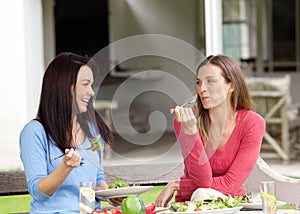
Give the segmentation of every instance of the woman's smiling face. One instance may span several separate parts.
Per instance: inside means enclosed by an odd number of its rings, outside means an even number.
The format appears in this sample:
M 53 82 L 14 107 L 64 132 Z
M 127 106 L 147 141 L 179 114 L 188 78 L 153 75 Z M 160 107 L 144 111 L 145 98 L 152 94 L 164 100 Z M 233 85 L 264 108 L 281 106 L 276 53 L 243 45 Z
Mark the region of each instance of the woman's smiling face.
M 221 68 L 215 65 L 209 64 L 203 66 L 199 69 L 198 74 L 196 81 L 197 87 L 197 92 L 200 97 L 202 104 L 205 109 L 210 109 L 225 103 L 230 87 L 231 83 L 226 83 L 224 77 L 222 76 L 222 72 L 223 72 Z
M 91 97 L 95 95 L 95 93 L 92 87 L 94 82 L 93 73 L 90 67 L 86 65 L 85 65 L 81 67 L 78 73 L 76 85 L 76 100 L 80 114 L 87 111 L 87 107 L 89 103 Z

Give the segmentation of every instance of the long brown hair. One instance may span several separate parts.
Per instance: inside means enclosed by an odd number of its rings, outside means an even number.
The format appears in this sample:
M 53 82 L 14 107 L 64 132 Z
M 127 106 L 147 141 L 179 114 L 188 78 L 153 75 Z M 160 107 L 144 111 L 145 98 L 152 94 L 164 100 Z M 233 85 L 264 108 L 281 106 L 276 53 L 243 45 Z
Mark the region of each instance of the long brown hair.
M 218 55 L 214 56 L 209 56 L 200 63 L 197 69 L 197 73 L 201 67 L 208 64 L 214 65 L 219 67 L 222 71 L 222 75 L 227 83 L 232 83 L 234 90 L 231 96 L 231 103 L 233 110 L 238 111 L 236 110 L 245 109 L 250 110 L 252 107 L 252 102 L 250 94 L 241 70 L 239 66 L 233 59 L 228 56 L 224 55 Z M 197 97 L 197 105 L 199 120 L 200 133 L 203 139 L 207 140 L 211 122 L 209 117 L 208 110 L 204 108 L 201 102 L 199 95 Z
M 99 74 L 99 70 L 96 63 L 87 56 L 82 56 L 67 52 L 65 52 L 56 56 L 46 69 L 43 79 L 40 101 L 37 118 L 43 125 L 48 139 L 48 148 L 51 142 L 53 142 L 63 153 L 66 148 L 70 148 L 72 143 L 72 134 L 73 118 L 74 114 L 77 114 L 77 120 L 85 134 L 89 137 L 96 138 L 95 134 L 91 131 L 91 125 L 98 129 L 105 142 L 111 145 L 112 141 L 112 134 L 110 130 L 104 122 L 100 115 L 95 110 L 93 106 L 92 100 L 91 98 L 85 113 L 76 113 L 78 108 L 75 97 L 76 93 L 72 94 L 72 88 L 76 88 L 77 76 L 81 66 L 86 65 L 92 69 L 94 77 Z M 75 103 L 75 112 L 74 109 L 74 101 Z

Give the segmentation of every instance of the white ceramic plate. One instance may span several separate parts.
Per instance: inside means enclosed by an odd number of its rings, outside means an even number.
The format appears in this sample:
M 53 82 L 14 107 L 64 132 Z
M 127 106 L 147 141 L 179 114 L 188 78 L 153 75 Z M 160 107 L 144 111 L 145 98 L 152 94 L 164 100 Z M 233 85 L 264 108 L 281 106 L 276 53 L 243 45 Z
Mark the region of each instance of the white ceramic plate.
M 242 208 L 248 209 L 252 209 L 261 210 L 262 208 L 262 201 L 260 200 L 255 200 L 254 202 L 250 203 L 243 203 L 239 204 L 244 207 Z M 277 209 L 286 204 L 286 202 L 282 201 L 278 201 L 277 199 L 276 204 L 277 202 Z
M 96 196 L 101 196 L 107 198 L 124 197 L 128 196 L 129 195 L 138 195 L 142 193 L 146 192 L 154 187 L 152 186 L 131 186 L 133 187 L 128 187 L 112 189 L 102 190 L 95 191 Z
M 214 210 L 200 211 L 184 212 L 178 212 L 164 211 L 157 213 L 160 214 L 177 214 L 181 213 L 186 214 L 235 214 L 239 212 L 239 211 L 242 207 L 241 205 L 240 207 L 230 208 L 218 209 Z

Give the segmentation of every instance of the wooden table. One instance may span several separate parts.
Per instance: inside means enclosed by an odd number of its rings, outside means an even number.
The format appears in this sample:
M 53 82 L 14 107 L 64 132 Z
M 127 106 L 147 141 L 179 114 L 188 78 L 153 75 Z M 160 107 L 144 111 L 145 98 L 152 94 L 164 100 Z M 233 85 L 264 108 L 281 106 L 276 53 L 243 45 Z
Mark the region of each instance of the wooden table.
M 277 210 L 277 214 L 300 214 L 300 211 L 292 210 Z M 264 213 L 260 210 L 256 210 L 254 211 L 240 211 L 237 213 L 242 214 L 260 214 Z

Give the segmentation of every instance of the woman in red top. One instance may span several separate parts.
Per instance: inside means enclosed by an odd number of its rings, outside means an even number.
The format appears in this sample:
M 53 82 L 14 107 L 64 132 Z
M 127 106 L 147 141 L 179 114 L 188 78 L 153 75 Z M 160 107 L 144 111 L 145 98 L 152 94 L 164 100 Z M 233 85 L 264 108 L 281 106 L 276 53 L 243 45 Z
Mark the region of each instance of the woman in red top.
M 265 121 L 261 116 L 251 110 L 251 98 L 240 68 L 230 57 L 224 55 L 208 56 L 199 66 L 196 81 L 197 93 L 196 108 L 188 108 L 176 106 L 175 109 L 171 109 L 171 113 L 175 113 L 174 127 L 177 138 L 180 145 L 184 161 L 184 174 L 179 181 L 170 182 L 159 195 L 156 201 L 156 206 L 166 206 L 171 199 L 175 191 L 177 192 L 175 200 L 179 201 L 198 200 L 202 197 L 207 197 L 211 195 L 222 196 L 226 195 L 237 196 L 244 196 L 246 193 L 243 185 L 253 168 L 259 155 L 263 136 L 265 129 Z

